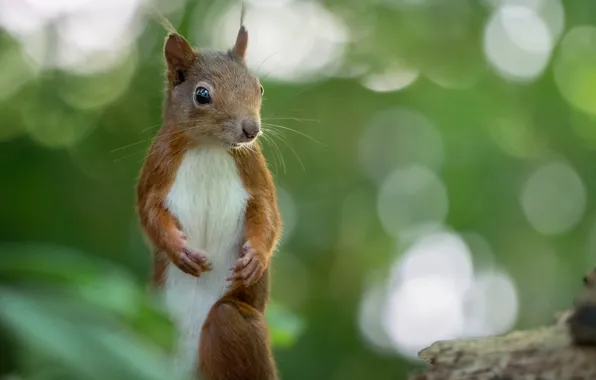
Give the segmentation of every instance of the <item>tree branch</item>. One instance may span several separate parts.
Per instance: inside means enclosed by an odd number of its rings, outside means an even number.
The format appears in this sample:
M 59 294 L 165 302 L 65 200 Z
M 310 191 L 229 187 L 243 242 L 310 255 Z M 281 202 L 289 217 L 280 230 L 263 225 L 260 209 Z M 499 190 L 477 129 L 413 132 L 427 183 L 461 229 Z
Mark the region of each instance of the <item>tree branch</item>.
M 419 357 L 428 362 L 429 366 L 423 371 L 411 375 L 409 380 L 573 380 L 596 380 L 596 270 L 584 277 L 584 288 L 576 300 L 574 309 L 564 314 L 556 325 L 525 331 L 517 331 L 501 336 L 464 340 L 437 342 L 420 352 Z

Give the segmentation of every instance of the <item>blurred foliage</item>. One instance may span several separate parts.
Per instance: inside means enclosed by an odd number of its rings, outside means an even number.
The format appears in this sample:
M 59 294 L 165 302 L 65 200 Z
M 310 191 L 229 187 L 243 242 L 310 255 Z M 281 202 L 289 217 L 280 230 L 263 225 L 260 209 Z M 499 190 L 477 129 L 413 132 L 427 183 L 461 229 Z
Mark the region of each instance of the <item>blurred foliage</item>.
M 32 378 L 74 378 L 105 379 L 112 378 L 171 379 L 165 364 L 164 354 L 173 347 L 173 329 L 171 324 L 150 301 L 146 293 L 128 274 L 84 254 L 61 247 L 29 245 L 8 245 L 0 251 L 0 324 L 11 333 L 10 339 L 2 340 L 3 351 L 10 353 L 16 349 L 15 344 L 28 355 L 19 356 L 18 360 L 27 370 L 26 375 Z M 16 364 L 8 360 L 8 370 Z
M 28 353 L 26 363 L 31 372 L 26 375 L 36 378 L 143 379 L 171 379 L 163 356 L 173 349 L 173 325 L 154 303 L 146 289 L 126 273 L 86 254 L 55 246 L 27 245 L 8 245 L 0 250 L 0 340 L 3 349 L 0 373 L 8 373 L 15 368 L 18 361 L 12 354 L 18 347 Z M 273 345 L 287 347 L 294 342 L 302 327 L 302 321 L 273 302 L 267 312 Z M 44 372 L 56 365 L 60 367 L 54 377 Z
M 519 305 L 516 328 L 551 322 L 552 312 L 568 306 L 583 273 L 596 262 L 596 179 L 593 175 L 596 144 L 595 41 L 596 2 L 588 0 L 565 1 L 562 39 L 556 39 L 543 72 L 530 80 L 513 80 L 499 73 L 484 54 L 484 29 L 493 11 L 490 5 L 500 1 L 324 0 L 317 2 L 349 28 L 352 38 L 343 46 L 342 59 L 313 78 L 283 81 L 261 74 L 265 90 L 263 117 L 266 138 L 261 141 L 280 190 L 287 231 L 273 265 L 273 301 L 267 312 L 277 361 L 284 379 L 400 379 L 416 365 L 363 339 L 358 314 L 364 287 L 385 277 L 410 240 L 387 229 L 378 201 L 380 182 L 402 163 L 422 163 L 432 168 L 437 193 L 407 189 L 413 194 L 447 194 L 443 224 L 453 231 L 478 234 L 490 245 L 491 260 L 506 269 L 515 284 Z M 101 57 L 64 69 L 43 66 L 54 58 L 60 28 L 48 27 L 41 39 L 22 45 L 16 35 L 1 29 L 6 21 L 0 13 L 0 197 L 0 224 L 0 375 L 20 371 L 26 379 L 170 379 L 164 358 L 172 344 L 172 326 L 146 291 L 150 260 L 134 212 L 134 185 L 148 145 L 159 127 L 163 87 L 162 43 L 165 31 L 154 21 L 138 28 L 133 45 L 118 53 L 113 67 L 88 74 L 81 65 L 102 64 Z M 163 1 L 158 4 L 181 33 L 205 47 L 221 33 L 213 16 L 236 1 Z M 392 113 L 397 107 L 418 112 L 440 136 L 413 128 L 404 135 L 380 136 L 379 149 L 362 158 L 364 137 L 373 124 L 390 123 L 408 113 Z M 380 92 L 363 86 L 362 75 L 382 72 L 395 64 L 416 70 L 417 80 L 402 90 Z M 545 190 L 534 204 L 524 205 L 527 178 L 552 161 L 566 163 L 543 182 L 537 181 L 530 189 Z M 404 217 L 394 225 L 441 216 L 425 209 L 426 199 L 415 202 L 406 197 Z M 556 196 L 567 193 L 560 177 L 576 184 L 569 194 L 586 198 L 569 205 Z M 270 36 L 251 35 L 251 47 Z M 43 41 L 42 54 L 30 53 Z M 313 50 L 312 61 L 326 53 Z
M 277 303 L 270 303 L 266 311 L 266 317 L 269 325 L 272 343 L 275 347 L 287 348 L 292 346 L 300 335 L 304 327 L 304 323 L 301 319 L 289 312 Z

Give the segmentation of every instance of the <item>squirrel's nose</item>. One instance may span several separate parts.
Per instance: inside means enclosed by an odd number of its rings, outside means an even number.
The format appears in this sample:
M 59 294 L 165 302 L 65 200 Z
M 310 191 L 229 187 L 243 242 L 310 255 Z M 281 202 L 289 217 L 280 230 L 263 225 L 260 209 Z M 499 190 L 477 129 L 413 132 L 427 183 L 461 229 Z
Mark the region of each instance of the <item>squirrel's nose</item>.
M 258 135 L 260 131 L 260 127 L 258 122 L 251 120 L 244 120 L 242 123 L 242 130 L 245 137 L 250 140 L 254 139 Z

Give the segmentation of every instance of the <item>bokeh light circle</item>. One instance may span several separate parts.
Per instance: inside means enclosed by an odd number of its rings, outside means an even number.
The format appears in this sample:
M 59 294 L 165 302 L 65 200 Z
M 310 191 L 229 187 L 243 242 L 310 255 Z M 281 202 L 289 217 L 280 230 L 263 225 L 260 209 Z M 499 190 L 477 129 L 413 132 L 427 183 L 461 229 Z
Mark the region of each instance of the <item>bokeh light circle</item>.
M 387 109 L 376 114 L 366 126 L 358 147 L 358 157 L 363 170 L 368 177 L 376 183 L 381 183 L 397 167 L 416 163 L 437 171 L 442 165 L 444 158 L 443 140 L 441 134 L 429 119 L 419 112 L 409 108 L 399 107 Z
M 561 41 L 559 51 L 555 59 L 554 66 L 554 75 L 555 81 L 563 97 L 573 106 L 582 111 L 596 116 L 596 27 L 592 26 L 579 26 L 568 31 Z
M 414 279 L 407 282 L 389 295 L 383 315 L 383 324 L 396 349 L 401 353 L 414 359 L 420 349 L 428 346 L 438 340 L 444 340 L 456 338 L 460 335 L 463 328 L 464 318 L 459 295 L 451 282 L 441 277 L 435 276 L 428 276 Z
M 520 201 L 524 212 L 529 223 L 535 230 L 546 235 L 565 233 L 579 223 L 585 211 L 586 205 L 586 191 L 584 183 L 577 172 L 568 164 L 561 162 L 553 162 L 540 167 L 530 175 L 523 188 Z
M 450 232 L 440 231 L 424 235 L 417 240 L 409 247 L 392 268 L 390 283 L 392 287 L 398 287 L 409 281 L 423 277 L 439 277 L 450 283 L 454 291 L 461 295 L 467 291 L 473 282 L 473 272 L 472 257 L 466 242 L 459 236 Z
M 506 79 L 516 81 L 531 81 L 540 75 L 544 70 L 549 60 L 553 46 L 553 38 L 547 25 L 541 15 L 532 8 L 520 5 L 506 5 L 497 9 L 491 17 L 486 26 L 484 37 L 484 49 L 487 59 L 500 75 Z
M 250 45 L 246 56 L 247 66 L 260 75 L 266 75 L 268 79 L 289 82 L 305 82 L 331 75 L 340 65 L 343 59 L 345 45 L 350 37 L 349 30 L 340 18 L 330 12 L 320 2 L 302 2 L 286 1 L 284 7 L 271 1 L 256 1 L 258 9 L 246 14 L 245 24 L 250 32 L 250 40 L 259 42 Z M 209 30 L 198 30 L 211 35 L 212 39 L 210 45 L 216 48 L 228 49 L 236 37 L 241 4 L 227 8 L 215 17 L 215 22 L 209 25 Z
M 380 188 L 377 203 L 377 211 L 381 222 L 386 232 L 395 236 L 402 234 L 408 234 L 416 230 L 425 229 L 431 226 L 438 226 L 442 224 L 448 213 L 449 205 L 446 187 L 441 180 L 433 171 L 418 165 L 411 165 L 399 168 L 392 172 L 382 184 Z

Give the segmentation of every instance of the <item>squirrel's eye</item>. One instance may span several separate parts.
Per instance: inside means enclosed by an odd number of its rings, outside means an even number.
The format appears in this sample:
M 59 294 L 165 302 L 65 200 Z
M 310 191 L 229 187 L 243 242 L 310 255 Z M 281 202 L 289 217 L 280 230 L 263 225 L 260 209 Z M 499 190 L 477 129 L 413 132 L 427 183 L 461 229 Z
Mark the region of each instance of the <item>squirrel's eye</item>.
M 260 85 L 260 91 L 262 97 L 264 93 L 264 89 L 262 85 Z
M 208 89 L 204 87 L 198 87 L 195 91 L 195 100 L 197 104 L 201 104 L 202 105 L 211 103 L 211 98 L 210 93 Z

